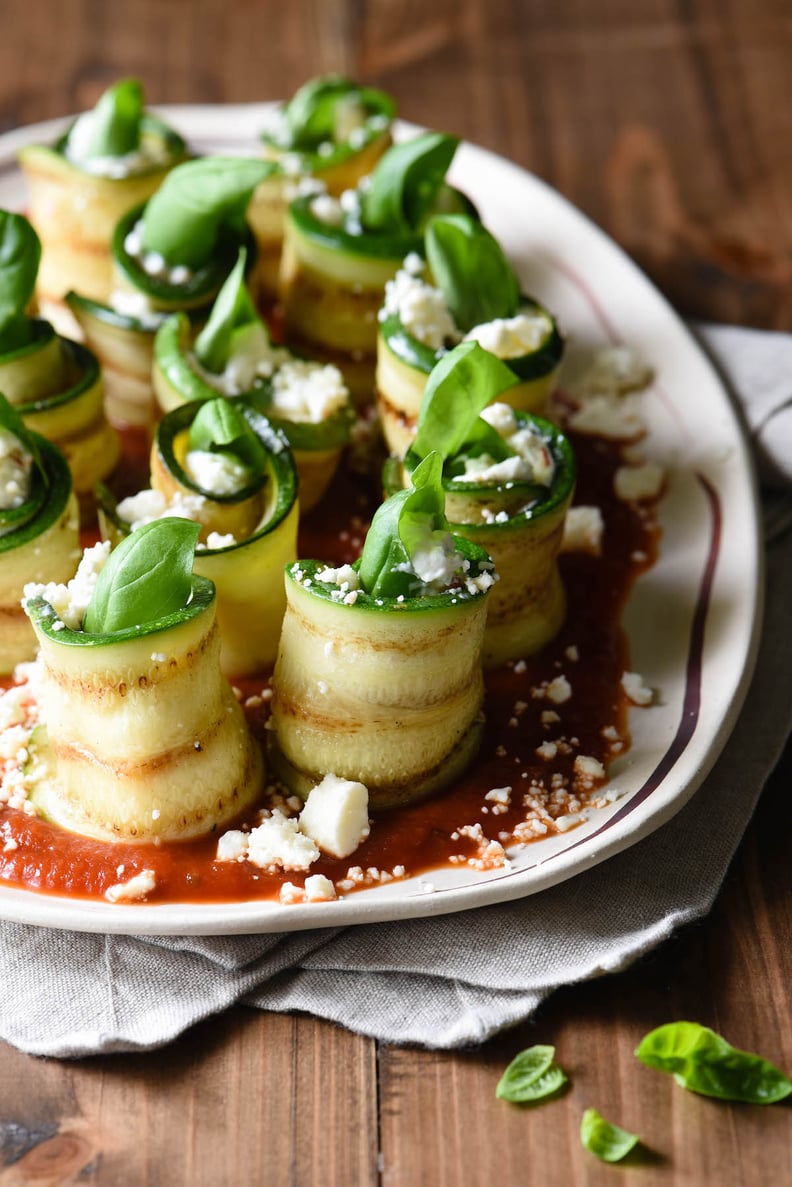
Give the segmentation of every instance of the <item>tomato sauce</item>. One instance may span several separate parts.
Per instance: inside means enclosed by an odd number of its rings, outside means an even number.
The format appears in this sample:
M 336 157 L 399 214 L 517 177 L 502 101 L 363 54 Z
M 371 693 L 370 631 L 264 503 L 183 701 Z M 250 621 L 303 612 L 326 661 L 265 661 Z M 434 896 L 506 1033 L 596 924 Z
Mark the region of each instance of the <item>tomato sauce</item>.
M 602 785 L 575 790 L 574 756 L 587 755 L 605 765 L 628 748 L 627 701 L 620 680 L 629 667 L 628 645 L 620 624 L 623 608 L 635 579 L 656 559 L 659 535 L 652 504 L 624 504 L 613 493 L 613 475 L 622 461 L 618 445 L 600 438 L 570 434 L 579 463 L 575 504 L 599 506 L 605 522 L 601 555 L 565 553 L 560 562 L 569 606 L 563 630 L 539 654 L 486 674 L 486 730 L 480 754 L 465 776 L 450 791 L 423 803 L 385 813 L 374 819 L 369 837 L 349 859 L 337 860 L 322 856 L 308 872 L 327 875 L 343 893 L 389 878 L 424 874 L 440 867 L 483 859 L 488 841 L 522 841 L 548 834 L 519 830 L 526 817 L 526 794 L 539 804 L 546 830 L 553 831 L 553 818 L 574 813 L 602 796 Z M 68 832 L 17 809 L 0 810 L 0 880 L 42 892 L 101 899 L 109 887 L 151 869 L 157 882 L 146 902 L 230 902 L 277 897 L 284 882 L 304 883 L 303 873 L 271 874 L 248 862 L 216 862 L 217 834 L 192 842 L 153 844 L 103 842 Z M 378 498 L 377 482 L 342 468 L 322 504 L 300 526 L 299 555 L 341 564 L 357 557 Z M 116 483 L 121 494 L 145 485 L 147 447 L 142 434 L 126 434 L 124 459 Z M 268 705 L 268 673 L 242 683 L 239 692 L 254 733 L 263 741 Z M 559 705 L 537 693 L 562 674 L 568 679 L 573 695 Z M 556 747 L 552 760 L 536 755 L 537 748 L 549 742 Z M 492 789 L 508 789 L 499 799 L 486 799 Z

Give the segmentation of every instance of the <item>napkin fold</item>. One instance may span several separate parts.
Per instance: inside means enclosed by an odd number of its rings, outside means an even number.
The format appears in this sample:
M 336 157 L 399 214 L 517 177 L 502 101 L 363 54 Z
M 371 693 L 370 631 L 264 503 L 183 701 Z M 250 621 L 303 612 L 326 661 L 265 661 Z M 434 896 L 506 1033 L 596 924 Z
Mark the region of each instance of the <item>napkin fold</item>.
M 764 630 L 753 684 L 738 722 L 718 762 L 695 796 L 671 821 L 637 845 L 565 883 L 523 900 L 448 916 L 330 930 L 216 938 L 143 938 L 70 933 L 10 923 L 0 923 L 0 974 L 4 988 L 0 1037 L 27 1052 L 63 1057 L 158 1047 L 204 1018 L 239 1003 L 275 1011 L 304 1011 L 385 1041 L 452 1047 L 478 1042 L 528 1017 L 545 997 L 560 986 L 621 969 L 709 910 L 764 785 L 792 729 L 792 634 L 787 630 L 792 580 L 792 335 L 705 325 L 696 332 L 740 402 L 756 449 L 766 528 L 767 595 Z

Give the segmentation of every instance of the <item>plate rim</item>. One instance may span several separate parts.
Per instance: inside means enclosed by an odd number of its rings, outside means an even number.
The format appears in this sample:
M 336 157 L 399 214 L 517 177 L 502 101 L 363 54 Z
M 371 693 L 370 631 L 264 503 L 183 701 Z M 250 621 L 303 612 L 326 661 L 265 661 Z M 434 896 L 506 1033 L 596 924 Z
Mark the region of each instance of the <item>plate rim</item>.
M 741 666 L 731 698 L 715 730 L 710 733 L 703 757 L 676 795 L 630 829 L 613 831 L 600 845 L 594 845 L 596 832 L 536 866 L 491 877 L 479 877 L 469 886 L 423 890 L 431 875 L 420 875 L 397 885 L 398 893 L 366 889 L 332 903 L 285 905 L 268 899 L 228 903 L 111 904 L 0 884 L 0 918 L 19 923 L 79 931 L 152 936 L 204 936 L 301 931 L 436 916 L 530 897 L 576 876 L 627 849 L 663 825 L 691 799 L 713 767 L 734 726 L 750 686 L 761 637 L 764 590 L 764 555 L 762 547 L 761 512 L 755 466 L 740 408 L 724 378 L 690 328 L 629 254 L 586 214 L 546 181 L 505 157 L 469 141 L 461 141 L 461 158 L 479 158 L 511 176 L 515 184 L 533 186 L 550 204 L 579 226 L 584 237 L 615 258 L 645 294 L 651 294 L 696 362 L 707 372 L 729 414 L 740 468 L 744 471 L 752 515 L 751 570 L 754 578 L 748 634 L 741 649 Z M 262 119 L 275 105 L 275 103 L 153 105 L 153 109 L 173 122 L 194 143 L 213 141 L 205 126 L 225 117 L 244 116 L 243 127 Z M 0 176 L 17 171 L 16 152 L 25 144 L 51 142 L 75 116 L 62 116 L 7 131 L 0 136 Z M 419 125 L 398 121 L 398 135 L 419 131 Z M 246 133 L 233 137 L 234 146 L 254 140 Z M 574 862 L 566 856 L 581 848 Z

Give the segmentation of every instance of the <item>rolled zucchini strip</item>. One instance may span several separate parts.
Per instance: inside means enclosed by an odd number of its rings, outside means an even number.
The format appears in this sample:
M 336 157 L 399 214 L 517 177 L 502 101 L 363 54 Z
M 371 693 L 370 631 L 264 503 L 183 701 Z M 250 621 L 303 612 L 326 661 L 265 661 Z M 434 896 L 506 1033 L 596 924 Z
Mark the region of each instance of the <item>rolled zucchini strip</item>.
M 114 419 L 133 424 L 149 423 L 153 393 L 151 383 L 156 332 L 168 314 L 183 310 L 197 323 L 203 321 L 237 259 L 240 244 L 252 238 L 244 214 L 255 185 L 274 168 L 266 162 L 243 159 L 210 158 L 186 162 L 173 171 L 151 200 L 125 213 L 114 230 L 111 246 L 113 270 L 112 292 L 106 302 L 92 301 L 82 290 L 69 292 L 65 300 L 78 321 L 89 345 L 96 351 L 107 377 L 108 406 Z
M 59 302 L 79 277 L 81 292 L 93 299 L 106 302 L 112 289 L 111 238 L 118 221 L 128 210 L 147 200 L 160 186 L 167 173 L 187 156 L 184 140 L 157 117 L 143 110 L 140 86 L 133 80 L 126 80 L 107 91 L 94 111 L 79 117 L 52 146 L 35 145 L 22 148 L 17 156 L 28 183 L 30 216 L 39 233 L 44 247 L 37 288 L 41 303 Z
M 203 402 L 192 402 L 178 407 L 165 416 L 158 425 L 151 456 L 151 486 L 165 497 L 164 514 L 186 514 L 183 495 L 193 497 L 189 517 L 202 524 L 201 539 L 209 544 L 196 550 L 194 572 L 211 580 L 217 589 L 217 618 L 221 639 L 221 668 L 226 674 L 234 676 L 254 675 L 272 667 L 275 660 L 286 601 L 282 578 L 283 567 L 295 559 L 298 523 L 297 474 L 286 440 L 262 415 L 239 398 L 230 403 L 239 410 L 264 448 L 264 468 L 250 483 L 233 494 L 219 495 L 195 482 L 184 467 L 189 429 Z M 115 544 L 132 530 L 130 523 L 119 515 L 117 502 L 105 487 L 97 492 L 100 528 L 104 538 Z M 231 543 L 221 540 L 226 534 L 236 537 Z M 210 533 L 219 533 L 220 541 L 210 538 Z
M 340 203 L 325 194 L 297 197 L 290 205 L 285 229 L 280 288 L 286 341 L 303 354 L 339 365 L 355 402 L 362 405 L 372 399 L 376 356 L 377 314 L 383 300 L 386 282 L 395 275 L 405 254 L 421 250 L 423 221 L 436 209 L 472 209 L 466 197 L 442 182 L 457 143 L 453 138 L 431 133 L 394 147 L 379 161 L 367 189 L 348 192 Z
M 289 444 L 297 470 L 301 512 L 306 514 L 320 501 L 336 472 L 343 448 L 350 438 L 354 417 L 351 402 L 340 381 L 330 384 L 332 398 L 323 405 L 320 399 L 311 407 L 311 401 L 289 398 L 289 391 L 300 390 L 314 383 L 320 388 L 327 386 L 328 377 L 321 365 L 299 360 L 285 348 L 269 347 L 270 364 L 266 369 L 275 374 L 256 376 L 242 397 L 263 413 L 274 427 L 282 432 Z M 214 399 L 223 390 L 224 374 L 214 376 L 199 366 L 193 350 L 194 336 L 187 315 L 179 314 L 168 319 L 157 333 L 154 356 L 153 382 L 159 408 L 166 413 L 184 403 Z
M 28 495 L 19 506 L 0 510 L 0 675 L 9 675 L 17 664 L 34 658 L 37 647 L 34 631 L 20 604 L 24 587 L 29 582 L 65 581 L 72 575 L 79 552 L 79 515 L 68 464 L 59 450 L 44 438 L 30 434 L 35 444 L 40 465 L 33 467 Z
M 483 689 L 480 652 L 486 613 L 485 593 L 461 590 L 412 598 L 375 598 L 360 591 L 354 599 L 320 577 L 326 566 L 314 561 L 300 561 L 287 569 L 287 608 L 274 677 L 272 756 L 274 769 L 293 791 L 303 796 L 328 772 L 366 784 L 373 809 L 387 808 L 424 799 L 454 782 L 471 762 L 481 741 Z M 476 545 L 466 545 L 472 575 L 487 557 Z
M 249 735 L 242 711 L 219 666 L 220 639 L 215 619 L 216 600 L 212 582 L 195 575 L 191 600 L 183 609 L 154 622 L 108 634 L 92 634 L 63 626 L 51 605 L 39 596 L 27 604 L 40 647 L 42 666 L 40 703 L 47 736 L 37 755 L 47 764 L 48 772 L 30 796 L 40 813 L 66 829 L 105 840 L 190 840 L 225 825 L 257 798 L 264 773 L 259 750 Z
M 93 485 L 109 476 L 120 456 L 120 442 L 117 432 L 108 422 L 104 407 L 104 385 L 97 358 L 84 345 L 56 335 L 50 323 L 38 321 L 34 323 L 34 339 L 27 346 L 0 356 L 0 387 L 30 429 L 53 442 L 65 455 L 72 473 L 74 489 L 86 514 L 91 510 Z
M 499 578 L 489 594 L 482 660 L 485 667 L 493 667 L 534 654 L 557 634 L 566 616 L 566 595 L 557 564 L 566 516 L 574 494 L 576 471 L 574 455 L 568 439 L 549 421 L 518 411 L 514 413 L 518 430 L 530 429 L 545 444 L 553 460 L 553 480 L 549 487 L 518 481 L 480 483 L 444 478 L 446 509 L 452 531 L 478 545 L 490 555 Z M 404 485 L 404 467 L 396 457 L 385 462 L 384 485 L 389 496 Z
M 262 131 L 263 155 L 279 165 L 279 170 L 256 189 L 248 211 L 248 217 L 258 248 L 254 291 L 263 302 L 276 299 L 286 213 L 297 184 L 306 177 L 315 177 L 333 197 L 355 187 L 360 179 L 368 175 L 391 143 L 391 128 L 395 110 L 394 100 L 379 90 L 359 87 L 347 79 L 336 75 L 317 78 L 304 85 L 289 103 L 275 109 L 268 127 Z
M 415 435 L 421 403 L 429 374 L 446 351 L 446 347 L 435 348 L 424 343 L 404 325 L 398 313 L 390 313 L 380 322 L 377 340 L 376 397 L 384 438 L 391 453 L 403 459 Z M 498 397 L 518 410 L 541 414 L 556 383 L 563 356 L 564 342 L 554 319 L 547 309 L 534 299 L 524 295 L 521 299 L 518 314 L 545 328 L 537 334 L 537 346 L 521 354 L 505 357 L 503 361 L 518 378 L 518 382 Z M 486 327 L 480 327 L 481 335 L 478 339 L 485 348 L 497 343 L 498 325 L 492 322 L 491 334 L 487 336 Z

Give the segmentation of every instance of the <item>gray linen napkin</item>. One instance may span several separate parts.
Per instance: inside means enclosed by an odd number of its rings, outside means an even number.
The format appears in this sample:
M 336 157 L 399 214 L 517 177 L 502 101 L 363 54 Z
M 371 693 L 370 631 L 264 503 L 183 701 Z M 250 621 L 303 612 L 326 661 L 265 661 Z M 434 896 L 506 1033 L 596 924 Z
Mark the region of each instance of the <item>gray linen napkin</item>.
M 720 327 L 700 327 L 701 338 L 741 401 L 755 443 L 763 488 L 767 549 L 767 597 L 765 627 L 753 687 L 773 690 L 773 697 L 750 695 L 717 766 L 687 806 L 669 823 L 636 846 L 568 882 L 521 901 L 438 918 L 282 935 L 213 938 L 137 938 L 68 933 L 9 923 L 0 924 L 0 967 L 3 989 L 0 1037 L 28 1052 L 62 1057 L 158 1047 L 201 1019 L 239 1002 L 269 1010 L 308 1012 L 382 1040 L 452 1047 L 479 1041 L 528 1017 L 555 987 L 621 969 L 710 908 L 764 784 L 792 728 L 792 639 L 787 629 L 792 593 L 792 487 L 792 336 Z

